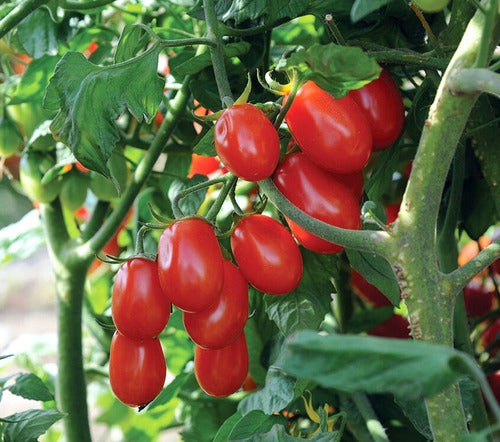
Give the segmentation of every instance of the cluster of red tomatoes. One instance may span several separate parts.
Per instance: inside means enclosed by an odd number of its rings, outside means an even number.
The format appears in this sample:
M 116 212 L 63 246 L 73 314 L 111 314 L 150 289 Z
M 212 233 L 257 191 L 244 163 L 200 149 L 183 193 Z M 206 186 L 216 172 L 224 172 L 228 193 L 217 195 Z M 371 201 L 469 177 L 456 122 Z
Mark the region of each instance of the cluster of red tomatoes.
M 112 297 L 112 316 L 117 329 L 112 341 L 110 359 L 110 382 L 115 395 L 128 406 L 140 406 L 149 403 L 162 390 L 166 373 L 165 361 L 158 336 L 167 324 L 172 304 L 182 311 L 185 329 L 195 344 L 194 372 L 200 387 L 210 395 L 218 397 L 230 395 L 239 389 L 247 378 L 249 361 L 244 329 L 248 316 L 248 283 L 269 294 L 282 295 L 294 290 L 301 280 L 303 267 L 300 251 L 290 232 L 275 219 L 265 215 L 255 214 L 244 217 L 236 224 L 231 237 L 231 248 L 237 265 L 224 258 L 213 226 L 202 218 L 192 217 L 175 221 L 165 229 L 159 240 L 157 260 L 151 261 L 141 257 L 133 258 L 122 265 L 116 276 Z
M 289 220 L 290 231 L 276 219 L 262 214 L 252 214 L 243 217 L 236 222 L 231 233 L 231 251 L 237 265 L 224 258 L 213 225 L 200 217 L 191 217 L 178 220 L 169 225 L 159 239 L 157 261 L 136 257 L 123 264 L 117 274 L 113 289 L 112 314 L 117 330 L 112 340 L 110 360 L 110 382 L 115 395 L 124 403 L 133 406 L 143 406 L 155 398 L 164 384 L 166 371 L 165 360 L 158 337 L 169 319 L 171 304 L 182 310 L 185 329 L 195 344 L 194 371 L 200 387 L 210 395 L 218 397 L 230 395 L 239 389 L 247 378 L 249 361 L 244 329 L 248 315 L 248 283 L 264 293 L 281 296 L 294 290 L 302 279 L 303 261 L 297 242 L 310 250 L 320 253 L 339 253 L 342 247 L 319 238 Z M 302 151 L 290 153 L 280 162 L 280 143 L 278 132 L 262 110 L 248 103 L 234 105 L 224 111 L 215 124 L 215 145 L 218 156 L 225 167 L 236 176 L 248 181 L 257 182 L 271 177 L 278 188 L 293 204 L 312 216 L 335 226 L 358 230 L 361 224 L 359 204 L 363 193 L 363 170 L 373 150 L 386 148 L 399 137 L 404 121 L 404 108 L 401 95 L 390 75 L 384 70 L 379 79 L 339 100 L 335 99 L 312 82 L 305 83 L 296 96 L 286 116 L 286 121 L 291 135 Z
M 405 112 L 402 96 L 393 79 L 385 69 L 379 78 L 360 89 L 351 91 L 347 97 L 336 99 L 311 81 L 306 82 L 298 91 L 285 117 L 288 129 L 301 151 L 289 153 L 280 163 L 280 143 L 277 131 L 262 111 L 249 103 L 233 105 L 219 117 L 215 126 L 215 148 L 220 159 L 230 172 L 248 181 L 258 181 L 271 177 L 278 188 L 293 204 L 311 216 L 332 225 L 348 229 L 359 229 L 361 224 L 359 204 L 363 193 L 363 169 L 367 164 L 372 152 L 387 148 L 397 140 L 403 128 Z M 317 253 L 338 253 L 343 249 L 306 231 L 291 220 L 287 220 L 291 230 L 298 242 L 305 247 Z

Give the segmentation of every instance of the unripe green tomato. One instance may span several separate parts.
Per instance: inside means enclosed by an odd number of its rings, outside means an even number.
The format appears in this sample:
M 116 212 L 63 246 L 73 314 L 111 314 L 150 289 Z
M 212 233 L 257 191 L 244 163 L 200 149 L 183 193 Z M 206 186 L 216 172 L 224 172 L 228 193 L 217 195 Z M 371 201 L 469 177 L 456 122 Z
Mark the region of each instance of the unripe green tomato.
M 429 13 L 434 13 L 438 12 L 442 10 L 446 7 L 449 2 L 449 0 L 412 0 L 412 1 L 418 8 L 424 12 Z
M 62 205 L 71 211 L 79 209 L 84 203 L 86 199 L 89 182 L 89 178 L 88 175 L 78 170 L 73 169 L 68 173 L 64 175 L 60 194 L 60 198 Z
M 27 103 L 22 103 L 7 106 L 7 111 L 9 115 L 23 130 L 23 134 L 29 139 L 32 135 L 36 127 L 37 127 L 44 121 L 52 118 L 53 114 L 42 108 L 42 104 L 35 102 L 29 102 Z
M 18 128 L 14 122 L 7 117 L 0 117 L 0 156 L 8 158 L 14 154 L 18 149 L 20 145 L 21 139 L 20 133 Z
M 61 189 L 62 180 L 58 177 L 46 184 L 42 184 L 43 175 L 56 163 L 53 159 L 37 152 L 28 152 L 21 157 L 20 164 L 20 183 L 27 196 L 33 201 L 43 203 L 49 203 L 57 197 Z
M 90 189 L 98 199 L 105 201 L 111 201 L 119 196 L 113 182 L 97 172 L 91 171 L 90 174 Z M 120 187 L 120 192 L 123 192 L 128 182 L 129 174 L 129 170 L 126 158 L 124 156 L 122 151 L 117 152 L 115 149 L 108 161 L 108 166 L 113 177 L 117 180 Z

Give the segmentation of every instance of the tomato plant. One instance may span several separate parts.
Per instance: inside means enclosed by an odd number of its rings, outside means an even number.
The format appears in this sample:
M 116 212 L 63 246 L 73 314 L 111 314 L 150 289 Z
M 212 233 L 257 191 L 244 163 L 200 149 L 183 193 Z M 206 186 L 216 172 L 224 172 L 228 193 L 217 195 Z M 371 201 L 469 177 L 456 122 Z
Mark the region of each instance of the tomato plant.
M 372 149 L 372 137 L 369 123 L 360 108 L 351 98 L 347 97 L 337 100 L 310 80 L 303 85 L 295 97 L 289 110 L 286 115 L 286 121 L 292 135 L 303 152 L 317 165 L 331 172 L 346 174 L 361 170 L 368 162 Z
M 170 316 L 170 302 L 161 289 L 158 274 L 158 263 L 142 258 L 132 258 L 121 266 L 115 277 L 112 296 L 112 314 L 114 323 L 121 334 L 134 339 L 142 340 L 156 338 L 163 330 Z
M 1 370 L 20 366 L 24 373 L 0 380 L 0 405 L 11 405 L 4 391 L 42 401 L 44 406 L 0 418 L 0 432 L 5 440 L 59 440 L 87 442 L 99 437 L 146 442 L 163 439 L 168 431 L 188 442 L 227 440 L 437 441 L 497 439 L 500 409 L 487 382 L 498 371 L 500 168 L 498 159 L 499 33 L 498 0 L 434 2 L 368 1 L 200 1 L 25 0 L 1 3 L 0 14 L 0 104 L 3 117 L 14 124 L 19 138 L 2 137 L 0 148 L 16 151 L 10 159 L 1 158 L 0 265 L 27 258 L 43 245 L 53 271 L 57 339 L 44 339 L 44 354 L 13 339 L 0 357 Z M 31 283 L 13 296 L 31 306 L 30 286 L 45 294 L 40 284 Z M 35 276 L 36 265 L 27 271 L 7 271 L 9 292 L 11 276 Z M 470 295 L 471 289 L 487 288 L 488 294 Z M 140 414 L 118 402 L 141 407 Z M 23 332 L 36 322 L 27 318 Z
M 175 222 L 165 229 L 160 238 L 158 245 L 158 268 L 160 284 L 164 292 L 173 304 L 182 310 L 193 313 L 205 310 L 217 301 L 223 286 L 224 276 L 224 267 L 222 254 L 216 237 L 212 227 L 208 222 L 198 218 L 188 218 Z
M 231 236 L 231 247 L 236 260 L 245 278 L 255 287 L 261 291 L 270 294 L 279 295 L 289 293 L 297 287 L 302 277 L 303 267 L 302 257 L 293 237 L 283 225 L 273 218 L 263 215 L 251 215 L 244 218 L 237 223 Z
M 224 347 L 217 349 L 205 349 L 196 345 L 194 360 L 194 370 L 196 378 L 200 386 L 207 394 L 217 397 L 223 397 L 228 396 L 241 388 L 248 374 L 249 363 L 248 352 L 245 334 L 241 333 L 232 343 Z
M 358 203 L 352 193 L 341 183 L 326 171 L 320 168 L 306 158 L 304 153 L 295 153 L 290 155 L 280 164 L 275 173 L 273 179 L 278 189 L 294 204 L 303 211 L 320 220 L 335 226 L 352 229 L 360 229 L 360 211 Z M 299 242 L 305 247 L 318 253 L 339 253 L 343 248 L 318 237 L 289 220 L 289 224 L 292 232 Z
M 247 283 L 241 272 L 235 265 L 224 259 L 224 282 L 218 299 L 213 305 L 206 309 L 197 313 L 183 312 L 183 321 L 187 332 L 193 341 L 199 346 L 204 348 L 215 349 L 224 347 L 234 341 L 242 332 L 247 321 L 249 311 L 248 302 L 248 288 Z
M 166 374 L 166 365 L 160 341 L 156 339 L 135 340 L 124 335 L 117 331 L 113 336 L 110 349 L 109 376 L 111 387 L 117 398 L 126 405 L 133 407 L 144 406 L 153 400 L 159 393 L 164 385 Z
M 11 121 L 8 117 L 0 117 L 0 156 L 9 157 L 16 153 L 20 146 L 21 142 L 21 136 L 19 130 L 13 121 Z
M 230 172 L 248 181 L 259 181 L 269 177 L 275 169 L 278 163 L 280 151 L 280 144 L 278 134 L 272 124 L 263 112 L 253 105 L 247 103 L 234 105 L 224 111 L 217 121 L 214 134 L 215 148 L 220 159 Z

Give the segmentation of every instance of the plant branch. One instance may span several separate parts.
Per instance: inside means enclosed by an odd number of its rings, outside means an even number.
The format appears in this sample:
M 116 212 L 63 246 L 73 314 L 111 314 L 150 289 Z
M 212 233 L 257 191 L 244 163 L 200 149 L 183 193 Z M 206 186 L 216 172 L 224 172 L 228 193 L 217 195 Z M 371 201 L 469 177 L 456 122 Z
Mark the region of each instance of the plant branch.
M 0 22 L 0 38 L 3 38 L 5 34 L 11 30 L 32 12 L 50 1 L 48 0 L 25 0 L 9 12 Z
M 214 0 L 204 0 L 203 2 L 207 27 L 207 35 L 209 39 L 216 42 L 216 47 L 210 47 L 210 51 L 212 60 L 213 68 L 217 85 L 222 104 L 226 107 L 233 104 L 234 100 L 227 76 L 224 58 L 222 36 L 221 36 L 215 11 Z
M 102 7 L 112 3 L 117 0 L 96 0 L 89 2 L 84 3 L 67 0 L 59 0 L 59 6 L 63 9 L 72 11 L 83 10 L 89 10 Z
M 453 81 L 450 86 L 453 92 L 457 94 L 461 93 L 466 94 L 477 94 L 483 92 L 488 93 L 497 97 L 500 97 L 500 74 L 492 71 L 487 68 L 470 68 L 468 69 L 463 69 L 454 76 Z
M 375 442 L 389 442 L 386 432 L 376 415 L 371 404 L 370 403 L 368 398 L 365 393 L 358 392 L 351 395 L 353 401 L 361 415 L 364 419 L 366 424 L 367 429 L 370 434 Z
M 492 243 L 482 250 L 473 258 L 461 267 L 446 275 L 449 282 L 456 293 L 463 288 L 470 280 L 484 269 L 486 268 L 497 259 L 500 258 L 500 240 L 492 242 Z
M 492 50 L 496 45 L 498 38 L 498 36 L 495 31 L 498 20 L 498 4 L 499 0 L 489 0 L 485 11 L 484 12 L 484 19 L 480 43 L 478 49 L 475 67 L 480 68 L 484 67 L 488 65 Z
M 390 237 L 388 233 L 383 231 L 353 230 L 344 229 L 333 226 L 310 216 L 293 205 L 276 187 L 270 178 L 258 183 L 261 190 L 267 195 L 269 199 L 283 214 L 302 227 L 320 237 L 339 245 L 363 251 L 371 251 L 386 257 L 390 254 Z
M 209 38 L 203 37 L 199 37 L 195 38 L 188 38 L 182 39 L 168 40 L 164 39 L 160 40 L 160 47 L 174 47 L 185 46 L 206 45 L 212 47 L 217 47 L 217 43 L 213 40 Z

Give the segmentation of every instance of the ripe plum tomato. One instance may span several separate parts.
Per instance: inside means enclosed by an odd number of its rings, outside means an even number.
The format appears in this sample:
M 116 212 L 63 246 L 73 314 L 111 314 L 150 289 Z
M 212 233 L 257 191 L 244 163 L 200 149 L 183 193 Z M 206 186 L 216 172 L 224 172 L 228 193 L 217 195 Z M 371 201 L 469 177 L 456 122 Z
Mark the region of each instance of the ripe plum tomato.
M 348 188 L 358 201 L 361 202 L 363 196 L 364 188 L 364 179 L 363 172 L 361 170 L 346 174 L 333 174 L 334 177 Z
M 401 339 L 411 339 L 410 326 L 408 320 L 404 317 L 395 313 L 394 315 L 367 333 L 370 334 L 368 335 L 383 337 Z
M 382 150 L 392 145 L 400 135 L 404 125 L 405 111 L 402 95 L 399 89 L 388 71 L 383 69 L 378 79 L 374 80 L 360 89 L 349 91 L 349 97 L 353 99 L 363 111 L 370 125 L 373 138 L 373 150 L 378 151 Z
M 242 332 L 231 344 L 219 349 L 204 349 L 199 346 L 195 346 L 194 367 L 195 376 L 200 387 L 208 394 L 215 397 L 223 397 L 228 396 L 236 392 L 242 385 L 247 377 L 249 365 L 249 358 L 245 334 Z
M 222 253 L 212 226 L 205 220 L 198 218 L 186 218 L 175 222 L 165 229 L 160 238 L 158 246 L 158 268 L 160 285 L 170 301 L 181 310 L 193 313 L 205 310 L 217 301 L 223 285 L 224 274 Z
M 361 212 L 357 201 L 351 192 L 331 174 L 312 163 L 303 153 L 298 152 L 290 155 L 278 166 L 273 179 L 274 183 L 284 196 L 294 205 L 311 216 L 331 225 L 348 229 L 361 229 Z M 288 220 L 289 225 L 292 232 L 300 244 L 310 250 L 319 253 L 330 254 L 339 253 L 344 248 L 325 240 L 307 231 L 292 221 Z
M 235 265 L 224 259 L 224 282 L 218 301 L 207 309 L 197 313 L 190 313 L 184 312 L 183 317 L 185 328 L 192 340 L 199 346 L 212 349 L 221 348 L 231 343 L 240 335 L 244 328 L 247 321 L 249 308 L 248 303 L 248 287 L 247 282 L 239 269 Z
M 117 328 L 122 334 L 135 339 L 151 339 L 156 337 L 161 333 L 168 321 L 170 314 L 170 303 L 161 288 L 158 275 L 158 263 L 142 258 L 133 258 L 123 264 L 118 271 L 113 285 L 112 296 L 112 317 Z
M 492 310 L 495 298 L 495 293 L 493 285 L 492 283 L 490 288 L 486 282 L 484 285 L 482 281 L 475 279 L 468 283 L 463 290 L 463 294 L 465 305 L 465 309 L 468 316 L 478 317 L 486 314 Z
M 302 277 L 303 269 L 303 263 L 300 251 L 293 237 L 285 227 L 275 219 L 264 215 L 250 215 L 240 220 L 235 227 L 231 236 L 231 247 L 236 260 L 247 281 L 259 290 L 268 294 L 279 295 L 291 292 L 298 286 Z
M 285 117 L 290 131 L 302 151 L 316 164 L 326 170 L 337 173 L 345 174 L 361 170 L 367 163 L 372 151 L 372 137 L 369 124 L 362 111 L 354 101 L 347 96 L 338 100 L 309 80 L 301 87 Z
M 480 341 L 484 349 L 490 353 L 490 357 L 494 357 L 498 354 L 499 346 L 499 339 L 496 339 L 500 333 L 500 319 L 496 319 L 488 325 L 481 336 Z
M 109 368 L 109 377 L 112 390 L 118 399 L 125 404 L 132 407 L 147 405 L 159 394 L 163 387 L 166 375 L 166 365 L 160 341 L 156 339 L 136 340 L 127 337 L 116 331 L 111 341 Z
M 351 284 L 356 294 L 364 300 L 368 302 L 377 307 L 386 306 L 391 306 L 392 304 L 390 300 L 375 286 L 370 283 L 359 273 L 355 269 L 351 273 Z
M 253 105 L 246 103 L 232 106 L 225 110 L 215 124 L 215 149 L 220 159 L 231 173 L 247 181 L 259 181 L 271 176 L 279 161 L 280 149 L 280 143 L 278 133 L 270 121 L 262 111 Z

